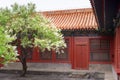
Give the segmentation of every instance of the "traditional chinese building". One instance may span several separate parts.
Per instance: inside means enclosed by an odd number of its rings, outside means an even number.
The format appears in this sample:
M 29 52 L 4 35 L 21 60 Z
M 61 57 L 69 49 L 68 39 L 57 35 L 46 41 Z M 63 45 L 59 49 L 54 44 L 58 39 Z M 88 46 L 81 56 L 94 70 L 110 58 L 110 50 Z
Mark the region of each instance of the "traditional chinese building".
M 90 8 L 86 8 L 88 9 L 81 9 L 65 10 L 53 11 L 49 11 L 43 12 L 43 15 L 47 18 L 58 28 L 62 29 L 62 32 L 65 38 L 65 41 L 67 45 L 67 47 L 68 48 L 64 49 L 64 53 L 59 54 L 52 50 L 50 51 L 40 52 L 40 50 L 36 48 L 34 50 L 31 57 L 30 55 L 29 57 L 29 61 L 36 62 L 41 62 L 58 63 L 69 63 L 73 69 L 89 69 L 89 65 L 92 64 L 111 64 L 113 60 L 113 51 L 114 53 L 113 46 L 113 35 L 111 29 L 110 31 L 100 30 L 100 27 L 99 27 L 95 17 L 92 9 Z

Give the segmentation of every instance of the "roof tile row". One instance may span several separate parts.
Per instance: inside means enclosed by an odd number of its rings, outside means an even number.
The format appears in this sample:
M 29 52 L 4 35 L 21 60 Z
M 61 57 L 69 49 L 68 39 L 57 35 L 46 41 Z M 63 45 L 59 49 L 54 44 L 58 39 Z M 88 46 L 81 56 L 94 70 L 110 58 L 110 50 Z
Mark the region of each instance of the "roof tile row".
M 43 12 L 43 14 L 46 18 L 50 19 L 50 20 L 56 27 L 61 29 L 64 30 L 69 30 L 84 29 L 95 29 L 95 31 L 98 27 L 94 14 L 91 8 L 88 8 L 84 9 L 79 9 L 67 10 L 53 11 L 49 11 Z

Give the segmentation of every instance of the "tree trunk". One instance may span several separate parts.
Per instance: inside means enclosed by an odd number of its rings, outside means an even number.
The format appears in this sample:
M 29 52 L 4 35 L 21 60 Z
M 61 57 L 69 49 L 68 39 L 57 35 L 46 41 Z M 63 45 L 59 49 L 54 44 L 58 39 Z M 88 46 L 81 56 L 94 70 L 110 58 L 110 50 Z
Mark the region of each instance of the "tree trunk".
M 23 60 L 22 63 L 22 72 L 21 77 L 25 77 L 27 71 L 27 67 L 26 58 L 21 59 Z
M 25 48 L 21 47 L 21 51 L 22 50 L 20 57 L 19 55 L 19 59 L 22 65 L 22 72 L 21 77 L 25 77 L 27 70 L 27 61 L 26 63 L 27 57 L 27 52 Z

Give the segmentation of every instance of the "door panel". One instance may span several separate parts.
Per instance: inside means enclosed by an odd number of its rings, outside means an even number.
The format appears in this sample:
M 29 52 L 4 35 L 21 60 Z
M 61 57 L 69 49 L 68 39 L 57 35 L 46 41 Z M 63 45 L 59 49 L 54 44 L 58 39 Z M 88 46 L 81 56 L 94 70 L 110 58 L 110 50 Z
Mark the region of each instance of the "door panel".
M 77 69 L 88 69 L 89 64 L 88 59 L 88 39 L 80 38 L 78 39 L 77 37 L 77 41 L 75 43 L 74 58 L 74 68 Z M 84 42 L 83 43 L 83 41 L 84 41 Z
M 87 59 L 87 54 L 86 47 L 88 46 L 84 45 L 76 45 L 76 69 L 86 69 L 87 67 L 87 60 L 86 57 Z

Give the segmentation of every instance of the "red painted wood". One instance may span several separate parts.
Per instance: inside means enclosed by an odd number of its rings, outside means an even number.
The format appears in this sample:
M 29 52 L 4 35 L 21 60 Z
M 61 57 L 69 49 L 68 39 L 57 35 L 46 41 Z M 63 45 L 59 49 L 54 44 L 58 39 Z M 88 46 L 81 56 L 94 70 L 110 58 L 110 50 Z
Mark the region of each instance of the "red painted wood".
M 114 39 L 113 41 L 114 37 L 112 36 L 96 36 L 94 37 L 89 37 L 89 41 L 92 40 L 96 39 L 101 40 L 110 40 L 110 61 L 104 62 L 105 61 L 98 62 L 100 61 L 90 61 L 91 64 L 111 64 L 113 60 L 112 59 L 112 54 L 114 54 L 114 41 L 113 43 Z M 89 48 L 90 49 L 90 45 Z M 102 50 L 103 50 L 103 49 L 102 48 Z M 90 51 L 91 50 L 89 50 L 89 51 Z
M 41 54 L 38 47 L 34 48 L 33 51 L 33 55 L 32 60 L 28 60 L 28 62 L 48 62 L 61 63 L 59 62 L 64 63 L 71 63 L 71 61 L 72 49 L 71 50 L 72 46 L 72 38 L 70 37 L 65 37 L 66 40 L 69 40 L 68 53 L 68 60 L 60 60 L 56 59 L 56 55 L 55 51 L 52 50 L 52 58 L 47 60 L 48 59 L 42 59 L 40 58 L 40 54 Z
M 87 66 L 86 62 L 86 59 L 84 59 L 87 54 L 86 50 L 84 49 L 86 49 L 86 45 L 84 44 L 82 45 L 76 45 L 76 68 L 79 69 L 86 69 L 87 68 L 86 64 Z
M 37 61 L 39 58 L 39 48 L 37 47 L 36 46 L 33 50 L 32 56 L 32 60 L 30 61 Z
M 0 64 L 0 68 L 1 67 L 4 65 Z
M 75 42 L 74 49 L 75 47 L 74 54 L 74 66 L 73 64 L 74 67 L 72 68 L 77 69 L 88 69 L 89 63 L 88 58 L 89 60 L 88 54 L 89 56 L 88 49 L 88 38 L 83 38 L 77 37 L 75 38 Z
M 111 57 L 110 55 L 112 64 L 114 63 L 114 57 L 115 59 L 114 51 L 115 47 L 114 44 L 114 39 L 111 39 L 110 42 L 110 51 Z
M 120 27 L 118 27 L 116 28 L 115 41 L 115 50 L 114 48 L 115 55 L 114 62 L 115 60 L 114 64 L 115 68 L 118 74 L 119 72 L 120 74 Z
M 117 50 L 118 48 L 118 27 L 116 30 L 116 40 L 115 44 L 116 42 L 115 47 L 115 67 L 118 68 L 118 64 L 117 66 L 118 63 L 117 61 L 119 60 L 117 58 L 118 54 Z
M 70 59 L 71 59 L 71 63 L 72 65 L 71 66 L 73 70 L 74 68 L 74 37 L 72 35 L 71 40 L 71 51 L 70 49 L 71 54 Z
M 68 59 L 67 60 L 63 59 L 64 60 L 60 59 L 60 60 L 56 58 L 56 52 L 54 58 L 55 58 L 54 62 L 66 62 L 71 63 L 71 59 L 72 49 L 72 37 L 65 37 L 65 40 L 67 40 L 69 44 L 68 44 L 67 48 L 68 46 Z
M 3 67 L 4 65 L 0 63 L 0 67 Z M 2 60 L 4 59 L 0 58 L 0 62 L 4 61 Z
M 117 37 L 117 41 L 118 39 L 117 44 L 117 55 L 118 53 L 117 60 L 118 58 L 117 62 L 117 65 L 120 70 L 120 34 L 119 36 L 120 32 L 120 28 L 118 28 L 118 30 L 117 34 L 118 32 Z
M 89 61 L 90 55 L 90 50 L 89 50 L 90 48 L 89 43 L 89 39 L 110 39 L 113 37 L 100 36 L 86 37 L 77 37 L 71 36 L 73 37 L 66 37 L 64 38 L 69 40 L 69 43 L 70 41 L 68 48 L 69 46 L 69 59 L 67 60 L 57 60 L 56 58 L 56 54 L 53 50 L 52 55 L 52 60 L 42 60 L 40 59 L 39 50 L 38 48 L 34 48 L 33 51 L 33 55 L 32 60 L 27 60 L 30 62 L 48 62 L 52 63 L 50 62 L 59 63 L 71 63 L 72 68 L 77 69 L 88 69 L 89 65 L 89 63 L 93 63 Z M 95 63 L 100 63 L 98 62 L 92 62 Z M 113 53 L 111 49 L 111 54 Z M 79 54 L 79 50 L 81 51 Z M 83 55 L 84 52 L 84 57 Z M 117 58 L 116 60 L 118 60 Z M 103 63 L 105 63 L 104 61 Z M 112 50 L 112 47 L 111 48 Z
M 117 28 L 116 31 L 114 38 L 114 64 L 113 62 L 114 65 L 115 70 L 117 67 L 116 63 L 117 65 Z

